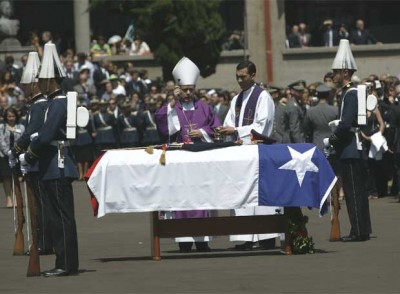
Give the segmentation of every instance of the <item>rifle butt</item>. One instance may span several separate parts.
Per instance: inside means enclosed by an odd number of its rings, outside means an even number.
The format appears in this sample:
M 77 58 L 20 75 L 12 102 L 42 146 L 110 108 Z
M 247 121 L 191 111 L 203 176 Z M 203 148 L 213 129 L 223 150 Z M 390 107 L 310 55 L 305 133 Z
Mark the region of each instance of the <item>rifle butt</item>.
M 40 276 L 40 264 L 39 253 L 37 249 L 38 248 L 32 248 L 34 246 L 32 246 L 30 252 L 30 256 L 28 266 L 27 273 L 27 277 L 31 277 Z
M 341 237 L 340 229 L 340 225 L 339 221 L 337 217 L 334 217 L 331 222 L 331 229 L 329 241 L 333 242 L 336 241 L 340 241 Z
M 24 255 L 24 237 L 22 232 L 22 228 L 21 230 L 17 230 L 16 234 L 14 235 L 16 236 L 15 241 L 13 253 L 14 256 L 19 256 Z
M 31 179 L 27 175 L 26 180 L 27 195 L 30 218 L 30 222 L 32 234 L 32 243 L 30 249 L 30 253 L 28 266 L 27 273 L 27 277 L 33 277 L 40 276 L 40 259 L 38 249 L 38 228 L 37 221 L 36 206 L 34 194 Z
M 20 255 L 24 255 L 24 241 L 23 228 L 25 220 L 24 218 L 23 207 L 23 201 L 20 184 L 18 179 L 18 175 L 14 172 L 12 181 L 13 179 L 15 197 L 17 206 L 16 210 L 17 212 L 17 229 L 15 235 L 16 239 L 15 240 L 13 255 L 16 256 Z
M 340 241 L 341 237 L 340 229 L 339 214 L 340 205 L 339 200 L 339 187 L 337 183 L 336 183 L 332 190 L 332 195 L 333 213 L 331 223 L 331 228 L 329 241 L 333 242 L 336 241 Z

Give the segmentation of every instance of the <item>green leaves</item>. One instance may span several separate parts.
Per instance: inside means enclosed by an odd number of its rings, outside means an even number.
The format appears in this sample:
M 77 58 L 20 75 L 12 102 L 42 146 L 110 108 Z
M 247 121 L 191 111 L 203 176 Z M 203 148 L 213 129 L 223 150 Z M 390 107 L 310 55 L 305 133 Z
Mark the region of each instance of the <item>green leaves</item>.
M 128 1 L 124 0 L 112 1 L 94 0 L 95 5 L 111 5 L 114 7 L 120 7 L 122 13 L 130 13 L 135 21 L 135 29 L 149 45 L 153 53 L 155 58 L 163 67 L 164 80 L 171 79 L 173 66 L 184 56 L 190 58 L 199 68 L 203 77 L 207 77 L 215 72 L 215 68 L 219 60 L 225 29 L 225 25 L 219 12 L 220 0 L 204 0 L 200 1 L 192 0 L 149 0 L 145 1 L 135 0 Z

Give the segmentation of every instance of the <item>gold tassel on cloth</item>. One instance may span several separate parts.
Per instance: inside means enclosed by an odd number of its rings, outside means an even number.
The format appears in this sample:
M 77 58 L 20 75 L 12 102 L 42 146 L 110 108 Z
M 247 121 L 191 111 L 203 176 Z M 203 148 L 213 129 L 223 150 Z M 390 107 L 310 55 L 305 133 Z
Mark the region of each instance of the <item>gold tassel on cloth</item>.
M 154 146 L 149 146 L 145 148 L 145 151 L 149 154 L 154 154 Z
M 160 157 L 160 164 L 165 166 L 166 164 L 166 151 L 168 147 L 166 144 L 163 144 L 162 147 L 162 153 Z

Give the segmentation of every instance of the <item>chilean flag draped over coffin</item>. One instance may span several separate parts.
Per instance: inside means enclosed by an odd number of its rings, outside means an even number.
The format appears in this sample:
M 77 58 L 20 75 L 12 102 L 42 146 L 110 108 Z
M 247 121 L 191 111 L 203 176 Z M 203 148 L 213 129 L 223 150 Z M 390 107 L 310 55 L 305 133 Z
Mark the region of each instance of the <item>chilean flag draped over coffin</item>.
M 321 151 L 311 144 L 278 144 L 276 145 L 259 145 L 259 205 L 272 206 L 307 206 L 321 209 L 319 214 L 324 215 L 327 211 L 327 204 L 326 200 L 337 179 L 329 163 Z
M 273 145 L 245 145 L 198 152 L 193 152 L 181 150 L 167 151 L 165 155 L 166 165 L 160 165 L 161 150 L 154 150 L 154 154 L 149 154 L 142 149 L 134 150 L 111 150 L 106 152 L 91 168 L 86 176 L 88 187 L 96 199 L 94 207 L 98 208 L 98 217 L 111 213 L 203 209 L 232 209 L 257 205 L 276 206 L 302 206 L 318 208 L 322 216 L 327 212 L 327 198 L 336 181 L 333 171 L 324 155 L 312 144 L 277 144 Z

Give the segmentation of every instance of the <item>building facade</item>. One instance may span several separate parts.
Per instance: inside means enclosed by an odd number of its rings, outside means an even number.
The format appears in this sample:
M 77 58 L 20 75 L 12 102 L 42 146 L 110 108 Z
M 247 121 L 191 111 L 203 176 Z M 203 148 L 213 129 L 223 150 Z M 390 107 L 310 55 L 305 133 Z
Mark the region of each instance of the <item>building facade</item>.
M 396 34 L 400 28 L 400 21 L 396 14 L 400 9 L 400 1 L 365 1 L 317 0 L 231 0 L 222 2 L 222 11 L 228 30 L 239 30 L 245 33 L 245 48 L 222 52 L 221 59 L 215 74 L 205 79 L 199 79 L 198 87 L 213 88 L 238 89 L 235 77 L 235 65 L 246 57 L 257 64 L 257 80 L 266 84 L 285 86 L 294 80 L 303 79 L 309 83 L 322 80 L 325 73 L 329 71 L 337 48 L 322 46 L 317 40 L 321 40 L 320 29 L 324 20 L 332 19 L 335 27 L 344 23 L 350 31 L 357 19 L 363 19 L 367 27 L 382 44 L 372 45 L 358 45 L 351 48 L 359 68 L 357 75 L 362 78 L 372 73 L 379 74 L 388 73 L 396 75 L 400 72 L 400 65 L 397 61 L 400 51 L 400 34 Z M 42 31 L 47 30 L 52 31 L 56 38 L 60 36 L 65 47 L 75 47 L 76 52 L 88 52 L 92 35 L 102 34 L 106 35 L 116 34 L 123 35 L 130 21 L 126 15 L 121 16 L 119 11 L 89 10 L 90 0 L 55 0 L 53 1 L 14 1 L 15 17 L 21 20 L 20 34 L 23 43 L 29 43 L 29 32 L 33 30 Z M 301 22 L 306 23 L 312 36 L 311 46 L 306 48 L 287 48 L 287 36 L 292 26 Z M 152 58 L 126 57 L 135 60 L 136 67 L 149 66 L 152 79 L 161 76 L 161 70 Z M 114 58 L 122 63 L 120 55 Z

